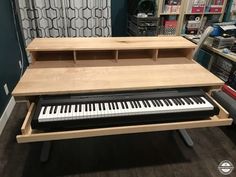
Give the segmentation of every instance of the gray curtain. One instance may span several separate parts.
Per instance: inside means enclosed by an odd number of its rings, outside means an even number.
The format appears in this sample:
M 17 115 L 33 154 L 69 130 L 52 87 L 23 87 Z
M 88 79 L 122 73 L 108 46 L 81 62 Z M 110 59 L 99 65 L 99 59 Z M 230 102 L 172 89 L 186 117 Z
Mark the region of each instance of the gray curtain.
M 101 36 L 106 37 L 111 36 L 111 0 L 17 0 L 18 9 L 20 17 L 20 22 L 26 45 L 35 37 L 88 37 Z

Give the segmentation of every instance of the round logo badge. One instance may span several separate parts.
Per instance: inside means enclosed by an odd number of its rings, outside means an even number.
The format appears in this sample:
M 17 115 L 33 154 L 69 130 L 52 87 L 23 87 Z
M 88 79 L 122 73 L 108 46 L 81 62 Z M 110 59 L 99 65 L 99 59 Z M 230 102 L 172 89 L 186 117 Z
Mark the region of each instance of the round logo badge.
M 225 160 L 223 161 L 219 164 L 218 169 L 219 170 L 221 174 L 226 175 L 232 174 L 230 173 L 233 171 L 234 167 L 232 163 L 228 160 Z

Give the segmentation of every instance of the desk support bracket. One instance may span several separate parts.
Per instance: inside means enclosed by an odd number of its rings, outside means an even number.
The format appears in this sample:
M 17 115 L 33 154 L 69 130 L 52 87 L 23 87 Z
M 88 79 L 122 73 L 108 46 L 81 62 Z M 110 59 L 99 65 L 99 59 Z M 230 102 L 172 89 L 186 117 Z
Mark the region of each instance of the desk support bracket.
M 50 141 L 46 141 L 48 142 L 43 142 L 43 143 L 40 156 L 40 162 L 44 163 L 48 161 L 49 157 L 52 144 L 52 142 Z
M 193 147 L 194 144 L 191 138 L 187 132 L 186 129 L 180 129 L 179 132 L 184 141 L 189 147 Z

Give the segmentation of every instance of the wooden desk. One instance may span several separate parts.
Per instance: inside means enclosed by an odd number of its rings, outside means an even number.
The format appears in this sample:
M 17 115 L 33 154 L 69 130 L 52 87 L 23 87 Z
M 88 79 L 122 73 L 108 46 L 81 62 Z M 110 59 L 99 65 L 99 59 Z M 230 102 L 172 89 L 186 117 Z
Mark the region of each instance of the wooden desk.
M 35 99 L 40 95 L 68 94 L 77 93 L 129 90 L 150 89 L 178 88 L 183 87 L 199 87 L 209 92 L 214 88 L 220 88 L 223 82 L 191 59 L 191 55 L 196 45 L 181 37 L 148 37 L 146 38 L 131 37 L 127 38 L 114 38 L 58 39 L 38 39 L 33 41 L 28 48 L 34 58 L 34 62 L 26 71 L 23 77 L 19 82 L 13 92 L 13 96 L 17 99 L 26 98 L 30 103 L 29 110 L 21 129 L 22 134 L 17 136 L 17 140 L 19 143 L 77 138 L 109 135 L 135 133 L 158 131 L 179 129 L 229 125 L 232 123 L 232 119 L 228 118 L 228 113 L 219 104 L 220 110 L 220 114 L 200 121 L 190 121 L 143 125 L 139 125 L 116 127 L 66 131 L 48 132 L 42 132 L 37 130 L 33 130 L 30 125 L 36 104 Z M 65 52 L 63 49 L 63 43 L 57 41 L 66 40 L 65 45 Z M 104 42 L 104 49 L 102 47 Z

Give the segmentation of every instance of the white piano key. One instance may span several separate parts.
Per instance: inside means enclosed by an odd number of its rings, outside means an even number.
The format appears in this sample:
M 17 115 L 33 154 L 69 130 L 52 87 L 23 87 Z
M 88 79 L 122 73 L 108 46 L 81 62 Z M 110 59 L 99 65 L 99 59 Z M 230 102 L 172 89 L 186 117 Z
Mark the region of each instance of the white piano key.
M 49 116 L 49 113 L 51 106 L 47 106 L 46 109 L 46 111 L 44 117 L 42 117 L 38 120 L 42 122 L 43 122 L 48 120 Z
M 61 112 L 62 107 L 63 106 L 59 105 L 58 104 L 57 109 L 55 121 L 58 120 L 60 120 L 61 116 L 60 110 Z
M 45 108 L 46 110 L 46 107 L 44 106 L 42 106 L 39 116 L 39 119 L 44 118 L 45 114 L 43 114 Z

